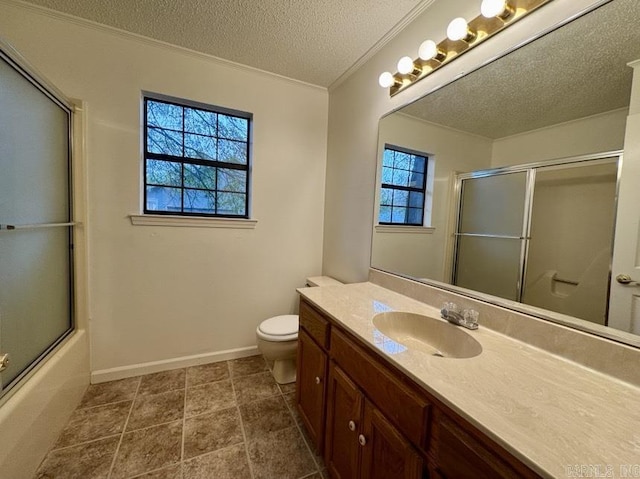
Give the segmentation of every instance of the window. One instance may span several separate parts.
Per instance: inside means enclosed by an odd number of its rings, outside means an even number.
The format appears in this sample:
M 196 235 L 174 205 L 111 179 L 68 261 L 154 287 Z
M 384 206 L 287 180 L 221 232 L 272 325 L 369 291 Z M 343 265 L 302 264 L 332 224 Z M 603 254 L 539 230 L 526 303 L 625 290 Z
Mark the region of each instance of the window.
M 249 172 L 251 114 L 164 97 L 144 97 L 144 213 L 225 217 L 248 218 Z
M 425 196 L 428 161 L 427 155 L 398 147 L 385 145 L 382 166 L 382 178 L 380 196 L 379 224 L 406 225 L 422 226 L 424 219 Z

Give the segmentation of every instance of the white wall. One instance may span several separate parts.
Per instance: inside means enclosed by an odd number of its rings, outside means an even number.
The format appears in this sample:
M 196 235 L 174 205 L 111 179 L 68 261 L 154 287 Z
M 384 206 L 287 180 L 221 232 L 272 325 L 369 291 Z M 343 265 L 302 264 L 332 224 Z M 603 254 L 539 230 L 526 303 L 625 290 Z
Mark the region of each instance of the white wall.
M 435 166 L 431 219 L 430 226 L 435 229 L 429 233 L 403 232 L 386 228 L 382 231 L 374 231 L 372 243 L 372 266 L 385 270 L 420 278 L 429 278 L 445 282 L 445 263 L 447 242 L 451 219 L 453 177 L 455 173 L 490 167 L 490 162 L 492 151 L 492 141 L 486 138 L 461 132 L 424 121 L 399 113 L 395 113 L 382 119 L 379 126 L 377 174 L 380 178 L 382 152 L 386 143 L 422 152 L 429 154 L 429 167 Z M 376 198 L 379 198 L 379 180 L 376 180 Z
M 378 123 L 380 117 L 422 96 L 522 41 L 597 2 L 593 0 L 556 0 L 426 78 L 416 85 L 389 99 L 387 90 L 378 87 L 377 78 L 382 71 L 395 69 L 396 61 L 403 55 L 417 56 L 417 47 L 426 38 L 444 39 L 447 24 L 454 16 L 476 17 L 479 3 L 466 0 L 438 0 L 348 79 L 330 91 L 329 108 L 329 130 L 323 264 L 323 272 L 346 282 L 366 280 L 372 240 Z
M 242 355 L 255 345 L 255 326 L 268 316 L 293 312 L 296 302 L 295 288 L 303 285 L 305 277 L 321 273 L 328 97 L 326 90 L 88 24 L 10 2 L 0 2 L 0 33 L 67 95 L 87 101 L 87 137 L 90 273 L 91 368 L 97 378 L 116 368 L 117 376 L 141 372 L 131 368 L 144 363 L 170 361 L 160 367 L 170 367 L 173 359 L 239 349 Z M 128 215 L 141 212 L 141 90 L 156 92 L 253 113 L 252 216 L 259 221 L 255 229 L 234 229 L 151 226 L 132 226 Z
M 499 139 L 494 142 L 491 167 L 499 167 L 571 157 L 623 149 L 626 122 L 628 114 L 628 108 L 624 108 L 568 122 Z

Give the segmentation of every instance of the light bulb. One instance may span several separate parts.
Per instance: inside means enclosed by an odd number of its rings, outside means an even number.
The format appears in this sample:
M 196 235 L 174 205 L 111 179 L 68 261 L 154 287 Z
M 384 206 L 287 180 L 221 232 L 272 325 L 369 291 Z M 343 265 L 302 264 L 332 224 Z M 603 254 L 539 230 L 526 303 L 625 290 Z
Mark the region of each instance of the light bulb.
M 426 40 L 420 45 L 418 53 L 421 60 L 426 61 L 434 59 L 439 62 L 445 61 L 447 54 L 438 48 L 438 45 L 434 41 L 430 40 Z
M 425 40 L 420 46 L 418 52 L 420 59 L 425 60 L 429 60 L 434 58 L 438 53 L 437 45 L 434 41 L 430 40 Z
M 402 74 L 408 74 L 414 71 L 414 64 L 412 59 L 408 56 L 404 56 L 398 61 L 397 68 L 399 73 Z
M 483 0 L 481 6 L 481 15 L 487 18 L 502 16 L 508 9 L 508 5 L 507 0 Z
M 465 39 L 468 35 L 468 25 L 466 20 L 462 17 L 458 17 L 451 21 L 448 26 L 447 31 L 447 36 L 450 40 L 455 41 L 461 40 Z
M 384 88 L 388 88 L 394 85 L 395 81 L 394 76 L 389 72 L 383 72 L 379 77 L 379 85 Z

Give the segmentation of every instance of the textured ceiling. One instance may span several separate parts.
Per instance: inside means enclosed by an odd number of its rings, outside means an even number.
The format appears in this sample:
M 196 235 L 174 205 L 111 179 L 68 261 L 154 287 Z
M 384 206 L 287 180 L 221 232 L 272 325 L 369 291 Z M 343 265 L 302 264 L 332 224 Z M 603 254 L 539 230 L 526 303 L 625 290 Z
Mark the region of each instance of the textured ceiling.
M 426 8 L 434 0 L 155 0 L 27 0 L 31 3 L 211 55 L 317 85 L 327 87 L 334 82 L 407 16 L 411 17 Z
M 631 87 L 632 71 L 626 64 L 640 58 L 640 4 L 637 0 L 615 0 L 563 27 L 402 109 L 403 113 L 456 129 L 496 139 L 628 106 Z

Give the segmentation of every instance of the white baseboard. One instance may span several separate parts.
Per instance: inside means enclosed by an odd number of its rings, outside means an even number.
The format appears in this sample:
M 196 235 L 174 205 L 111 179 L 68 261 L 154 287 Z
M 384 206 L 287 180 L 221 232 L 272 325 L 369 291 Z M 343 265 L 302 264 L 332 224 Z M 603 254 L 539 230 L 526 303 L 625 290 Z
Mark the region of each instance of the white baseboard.
M 91 383 L 93 384 L 132 377 L 158 372 L 216 362 L 252 356 L 260 354 L 257 346 L 249 346 L 251 347 L 240 348 L 196 355 L 151 362 L 93 371 L 91 374 Z

